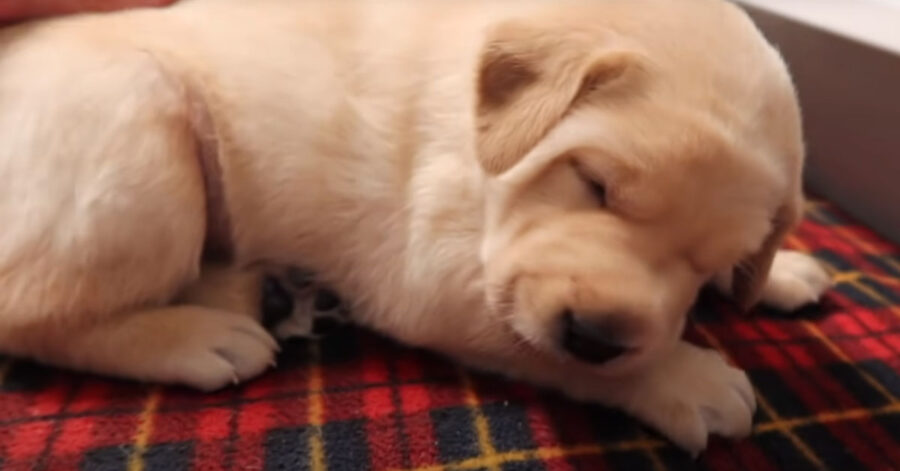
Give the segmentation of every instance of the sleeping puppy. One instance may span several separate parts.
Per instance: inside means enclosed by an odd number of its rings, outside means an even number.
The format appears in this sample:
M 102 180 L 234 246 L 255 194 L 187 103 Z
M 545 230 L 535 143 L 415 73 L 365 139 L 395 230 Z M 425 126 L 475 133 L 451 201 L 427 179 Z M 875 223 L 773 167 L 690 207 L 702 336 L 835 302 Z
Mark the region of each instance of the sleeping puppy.
M 738 8 L 718 0 L 391 1 L 193 0 L 162 10 L 78 16 L 26 24 L 0 31 L 0 222 L 0 350 L 51 364 L 153 382 L 178 383 L 210 391 L 260 374 L 273 363 L 277 344 L 259 322 L 259 276 L 296 265 L 307 267 L 352 301 L 355 321 L 408 344 L 433 349 L 464 363 L 556 389 L 574 398 L 621 408 L 654 427 L 691 452 L 702 451 L 710 434 L 740 437 L 749 433 L 756 401 L 746 375 L 716 353 L 681 341 L 687 311 L 703 283 L 716 282 L 745 308 L 760 300 L 788 310 L 816 300 L 830 282 L 821 267 L 805 255 L 776 251 L 801 214 L 802 142 L 798 107 L 785 64 Z

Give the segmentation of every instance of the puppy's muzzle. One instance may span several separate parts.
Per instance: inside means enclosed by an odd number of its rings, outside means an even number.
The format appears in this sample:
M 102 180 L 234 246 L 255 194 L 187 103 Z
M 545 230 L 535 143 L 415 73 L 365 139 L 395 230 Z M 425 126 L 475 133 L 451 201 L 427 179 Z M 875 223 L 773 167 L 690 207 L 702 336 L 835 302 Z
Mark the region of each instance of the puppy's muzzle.
M 630 349 L 624 345 L 627 328 L 627 320 L 620 315 L 612 314 L 596 314 L 586 315 L 577 313 L 567 308 L 561 315 L 562 329 L 562 342 L 563 348 L 576 358 L 582 361 L 593 364 L 603 364 L 620 357 L 627 353 Z

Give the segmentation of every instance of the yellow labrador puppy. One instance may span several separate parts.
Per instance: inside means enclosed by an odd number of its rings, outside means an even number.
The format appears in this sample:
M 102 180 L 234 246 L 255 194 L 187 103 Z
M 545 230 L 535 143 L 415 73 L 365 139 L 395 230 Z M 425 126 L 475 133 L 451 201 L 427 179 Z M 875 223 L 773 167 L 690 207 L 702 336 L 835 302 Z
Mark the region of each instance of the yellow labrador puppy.
M 687 310 L 702 284 L 714 280 L 746 307 L 761 299 L 786 310 L 815 300 L 830 282 L 812 258 L 775 250 L 801 213 L 802 148 L 799 111 L 785 65 L 741 11 L 719 0 L 390 1 L 246 0 L 189 0 L 168 9 L 78 16 L 20 25 L 0 34 L 0 350 L 51 364 L 149 381 L 180 383 L 209 391 L 260 374 L 272 363 L 277 344 L 257 321 L 258 266 L 306 266 L 353 300 L 358 322 L 410 344 L 430 348 L 475 366 L 557 389 L 572 397 L 622 408 L 696 453 L 713 433 L 736 437 L 749 433 L 756 399 L 746 376 L 716 353 L 680 341 Z M 204 253 L 216 251 L 227 264 L 203 265 Z

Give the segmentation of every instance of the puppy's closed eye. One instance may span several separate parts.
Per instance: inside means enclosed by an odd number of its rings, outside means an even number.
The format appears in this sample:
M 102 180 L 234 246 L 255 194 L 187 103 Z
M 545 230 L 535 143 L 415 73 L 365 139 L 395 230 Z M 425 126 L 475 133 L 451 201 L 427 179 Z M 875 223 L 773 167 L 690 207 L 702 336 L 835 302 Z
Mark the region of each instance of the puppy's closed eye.
M 585 178 L 585 181 L 589 187 L 591 192 L 597 201 L 602 207 L 606 207 L 607 205 L 606 188 L 605 183 L 596 180 Z
M 577 174 L 587 187 L 594 198 L 601 207 L 607 207 L 607 184 L 600 178 L 591 174 L 583 169 L 576 163 L 573 165 Z

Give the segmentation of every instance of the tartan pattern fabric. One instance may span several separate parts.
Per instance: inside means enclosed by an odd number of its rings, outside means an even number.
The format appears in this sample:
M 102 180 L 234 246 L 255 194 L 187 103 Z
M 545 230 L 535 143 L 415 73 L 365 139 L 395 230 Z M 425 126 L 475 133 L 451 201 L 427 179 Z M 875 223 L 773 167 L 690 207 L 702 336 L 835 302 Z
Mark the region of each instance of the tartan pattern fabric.
M 573 403 L 554 393 L 463 369 L 428 352 L 405 348 L 374 334 L 348 329 L 319 342 L 296 340 L 286 344 L 277 369 L 248 384 L 207 395 L 178 388 L 143 385 L 54 370 L 19 361 L 5 361 L 0 372 L 0 469 L 5 470 L 345 470 L 621 470 L 714 469 L 719 470 L 900 469 L 900 250 L 824 203 L 812 203 L 803 226 L 787 241 L 789 246 L 816 254 L 836 277 L 837 285 L 823 304 L 792 316 L 762 310 L 749 317 L 739 315 L 727 301 L 712 293 L 701 294 L 687 337 L 720 349 L 749 372 L 758 394 L 760 407 L 753 435 L 745 441 L 712 440 L 709 450 L 695 461 L 624 414 L 594 405 Z

